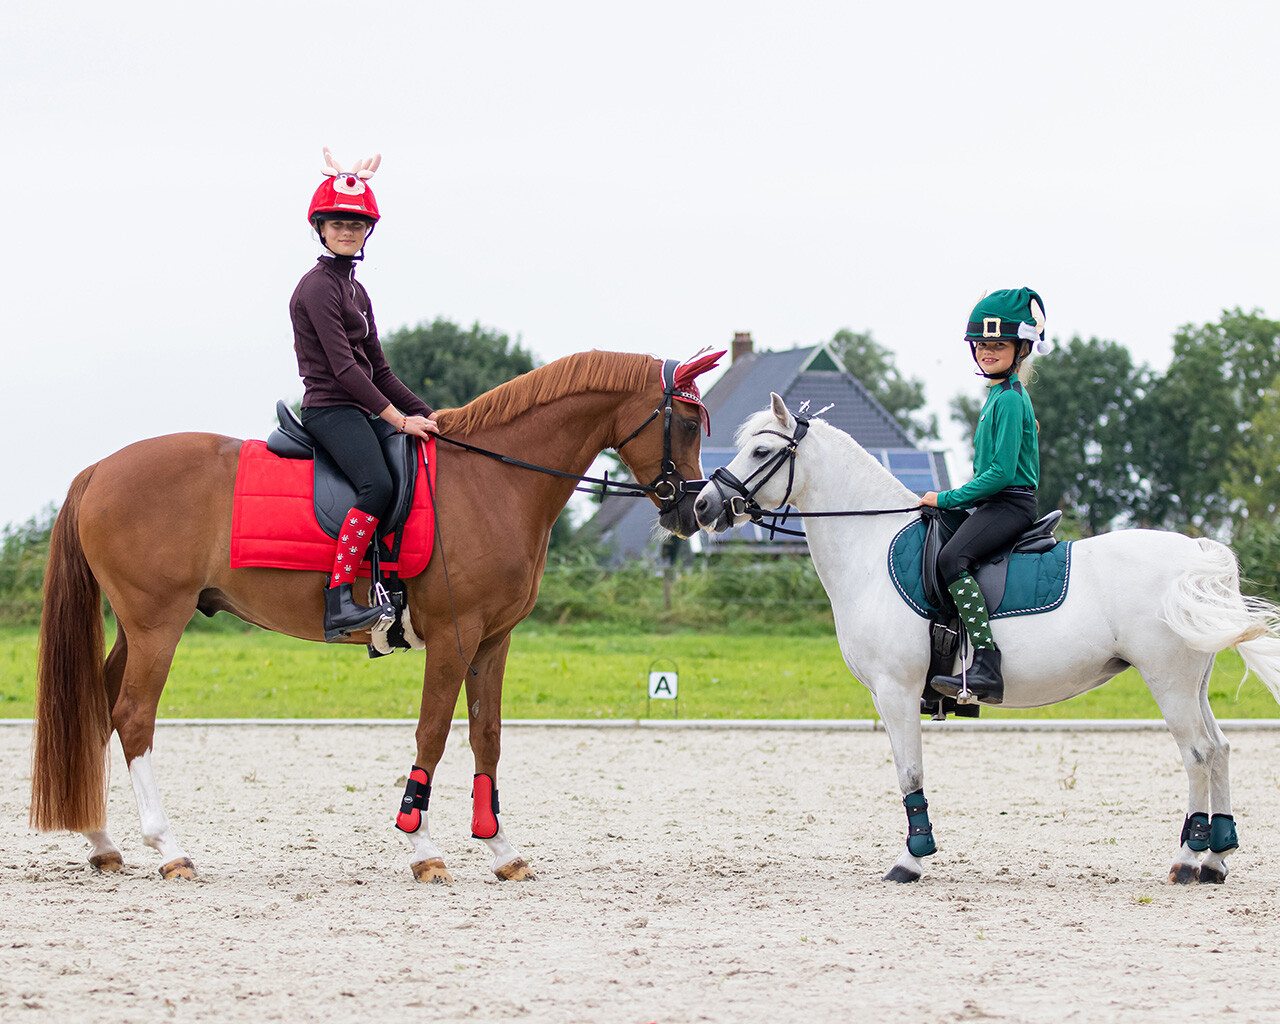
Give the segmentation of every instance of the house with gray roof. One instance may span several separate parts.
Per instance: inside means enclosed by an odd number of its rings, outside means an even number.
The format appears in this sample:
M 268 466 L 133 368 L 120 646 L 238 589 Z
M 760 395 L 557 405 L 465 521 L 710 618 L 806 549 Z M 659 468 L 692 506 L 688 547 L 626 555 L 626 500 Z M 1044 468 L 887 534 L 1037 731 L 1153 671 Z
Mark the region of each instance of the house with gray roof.
M 766 407 L 770 392 L 777 392 L 794 411 L 807 400 L 812 413 L 830 405 L 821 418 L 849 434 L 907 486 L 918 493 L 951 487 L 944 454 L 919 448 L 863 384 L 850 373 L 825 343 L 781 351 L 756 351 L 749 333 L 738 333 L 733 340 L 730 366 L 702 398 L 712 419 L 713 434 L 702 446 L 702 464 L 705 475 L 729 463 L 737 452 L 731 444 L 735 430 L 748 417 Z M 610 549 L 612 564 L 633 560 L 661 561 L 664 535 L 657 527 L 657 509 L 648 501 L 613 496 L 603 502 L 595 516 L 582 527 L 589 537 L 597 538 Z M 780 534 L 770 537 L 766 528 L 748 524 L 715 537 L 699 533 L 688 545 L 695 554 L 707 554 L 743 548 L 763 554 L 806 553 L 805 540 Z M 802 520 L 792 520 L 787 528 L 802 529 Z

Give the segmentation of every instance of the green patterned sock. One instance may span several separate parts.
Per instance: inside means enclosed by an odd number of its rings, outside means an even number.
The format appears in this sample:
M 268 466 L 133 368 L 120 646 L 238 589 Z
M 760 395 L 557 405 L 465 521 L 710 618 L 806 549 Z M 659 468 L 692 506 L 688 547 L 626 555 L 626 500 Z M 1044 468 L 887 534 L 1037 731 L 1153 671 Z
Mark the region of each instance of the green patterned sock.
M 988 612 L 980 590 L 975 580 L 968 574 L 963 574 L 948 586 L 948 590 L 954 599 L 972 646 L 976 648 L 997 649 L 990 630 Z

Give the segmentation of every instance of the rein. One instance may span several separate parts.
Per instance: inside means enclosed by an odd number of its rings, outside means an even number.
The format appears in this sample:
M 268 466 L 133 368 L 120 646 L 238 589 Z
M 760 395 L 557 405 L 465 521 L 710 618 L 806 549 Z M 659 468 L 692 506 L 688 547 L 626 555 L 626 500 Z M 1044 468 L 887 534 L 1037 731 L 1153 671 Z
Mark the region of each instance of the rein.
M 671 457 L 671 422 L 676 389 L 673 375 L 680 361 L 667 359 L 662 366 L 661 377 L 664 386 L 663 406 L 654 410 L 646 420 L 621 442 L 613 446 L 613 451 L 619 451 L 659 416 L 663 415 L 663 458 L 658 476 L 647 485 L 632 481 L 610 479 L 607 473 L 602 477 L 580 475 L 528 462 L 442 435 L 436 435 L 438 440 L 506 464 L 592 486 L 576 486 L 573 490 L 593 495 L 600 501 L 609 496 L 630 497 L 646 497 L 652 494 L 660 500 L 660 514 L 671 511 L 687 493 L 699 490 L 706 484 L 706 480 L 687 480 L 680 475 Z
M 631 481 L 610 479 L 607 474 L 600 478 L 575 474 L 527 462 L 444 435 L 435 435 L 436 440 L 512 466 L 596 486 L 590 487 L 575 487 L 575 491 L 592 494 L 602 499 L 607 496 L 643 497 L 657 492 L 657 487 Z M 686 481 L 687 486 L 703 481 Z
M 809 420 L 797 415 L 795 432 L 790 435 L 768 429 L 757 432 L 783 438 L 788 444 L 777 451 L 744 481 L 740 481 L 725 466 L 711 472 L 710 480 L 734 517 L 745 515 L 753 522 L 768 530 L 770 539 L 778 533 L 804 538 L 805 532 L 785 528 L 778 524 L 790 518 L 826 518 L 901 514 L 921 511 L 919 505 L 902 508 L 804 512 L 784 509 L 765 510 L 755 500 L 755 495 L 785 464 L 788 468 L 788 483 L 781 505 L 786 506 L 793 487 L 795 462 L 798 445 L 808 432 Z M 752 486 L 748 486 L 761 473 L 765 474 Z M 767 517 L 775 521 L 767 524 L 762 521 Z M 731 495 L 725 494 L 726 490 L 736 492 Z
M 646 420 L 620 443 L 612 447 L 617 451 L 632 440 L 662 413 L 663 419 L 664 454 L 659 474 L 650 484 L 611 480 L 606 473 L 602 478 L 580 475 L 528 462 L 456 439 L 437 434 L 436 439 L 467 451 L 516 467 L 593 486 L 589 487 L 575 486 L 574 490 L 596 495 L 601 502 L 611 491 L 618 497 L 643 497 L 653 494 L 661 500 L 660 515 L 670 511 L 692 489 L 701 490 L 707 480 L 686 480 L 679 473 L 671 457 L 671 423 L 674 398 L 676 394 L 675 371 L 679 364 L 678 360 L 666 360 L 662 366 L 661 379 L 664 387 L 663 407 L 655 409 Z M 471 675 L 478 675 L 478 671 L 464 655 L 438 518 L 435 518 L 435 533 L 453 620 L 459 655 Z M 435 499 L 433 491 L 431 497 L 434 506 Z

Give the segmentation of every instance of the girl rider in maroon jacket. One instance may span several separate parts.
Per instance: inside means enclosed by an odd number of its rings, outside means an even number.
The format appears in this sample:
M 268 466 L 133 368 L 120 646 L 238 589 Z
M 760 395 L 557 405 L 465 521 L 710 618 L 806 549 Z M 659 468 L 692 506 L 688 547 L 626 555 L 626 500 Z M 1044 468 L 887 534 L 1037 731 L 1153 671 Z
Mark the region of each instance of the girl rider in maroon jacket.
M 356 603 L 353 593 L 354 576 L 392 497 L 392 483 L 379 438 L 394 430 L 427 438 L 437 429 L 432 410 L 393 374 L 381 350 L 368 293 L 354 277 L 355 263 L 363 258 L 364 243 L 380 216 L 368 180 L 380 164 L 380 156 L 358 162 L 350 171 L 343 171 L 325 148 L 326 177 L 311 199 L 307 217 L 328 253 L 301 279 L 290 301 L 295 351 L 305 388 L 301 413 L 303 424 L 357 488 L 356 503 L 347 514 L 336 545 L 332 572 L 325 594 L 324 632 L 326 641 L 341 640 L 352 632 L 372 627 L 392 607 L 369 607 Z

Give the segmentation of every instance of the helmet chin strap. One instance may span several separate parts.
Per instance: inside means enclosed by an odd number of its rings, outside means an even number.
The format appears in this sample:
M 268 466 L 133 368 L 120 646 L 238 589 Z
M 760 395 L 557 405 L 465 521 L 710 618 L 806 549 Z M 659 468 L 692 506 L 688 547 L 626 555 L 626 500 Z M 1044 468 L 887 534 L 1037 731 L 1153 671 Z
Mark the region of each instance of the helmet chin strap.
M 318 221 L 313 227 L 316 231 L 319 239 L 323 248 L 336 258 L 347 258 L 355 262 L 361 261 L 365 258 L 364 247 L 376 226 L 376 222 L 371 223 L 365 234 L 363 242 L 359 251 L 356 255 L 349 257 L 345 257 L 333 251 L 325 242 L 323 230 L 318 225 L 322 225 L 324 221 Z

